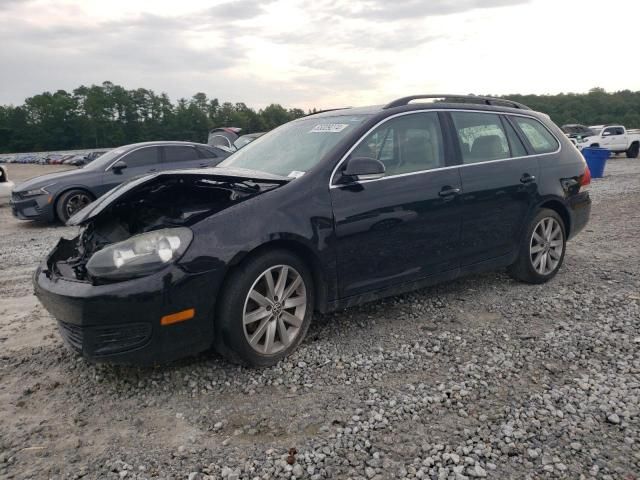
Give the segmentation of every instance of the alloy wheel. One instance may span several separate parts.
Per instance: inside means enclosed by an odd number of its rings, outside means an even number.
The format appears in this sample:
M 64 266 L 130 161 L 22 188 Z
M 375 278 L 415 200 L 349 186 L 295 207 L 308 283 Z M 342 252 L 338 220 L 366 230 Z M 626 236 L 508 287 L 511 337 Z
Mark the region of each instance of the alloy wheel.
M 65 205 L 65 209 L 66 213 L 69 218 L 77 212 L 86 206 L 91 202 L 91 198 L 87 194 L 81 193 L 76 193 L 67 199 Z
M 541 275 L 549 275 L 556 269 L 562 257 L 564 246 L 564 241 L 562 228 L 557 220 L 552 217 L 544 217 L 534 228 L 530 243 L 530 259 L 533 267 L 536 272 Z
M 259 276 L 250 289 L 245 301 L 243 313 L 243 328 L 246 340 L 254 351 L 263 355 L 274 355 L 285 349 L 295 341 L 301 332 L 307 306 L 307 295 L 305 283 L 301 275 L 293 267 L 286 265 L 278 265 L 269 268 Z

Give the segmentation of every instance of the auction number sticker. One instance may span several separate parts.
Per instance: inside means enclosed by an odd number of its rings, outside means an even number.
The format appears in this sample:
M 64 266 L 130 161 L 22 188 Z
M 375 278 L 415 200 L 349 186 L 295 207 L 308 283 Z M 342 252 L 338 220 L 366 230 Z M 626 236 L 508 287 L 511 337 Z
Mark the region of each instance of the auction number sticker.
M 338 133 L 342 131 L 350 125 L 348 124 L 343 124 L 332 123 L 328 124 L 318 124 L 308 133 Z

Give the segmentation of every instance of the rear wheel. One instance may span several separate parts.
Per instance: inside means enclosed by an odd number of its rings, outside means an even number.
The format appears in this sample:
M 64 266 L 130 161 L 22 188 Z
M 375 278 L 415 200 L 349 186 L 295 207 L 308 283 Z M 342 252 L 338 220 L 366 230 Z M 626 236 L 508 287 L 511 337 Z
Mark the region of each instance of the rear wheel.
M 546 282 L 555 276 L 563 263 L 566 247 L 566 235 L 564 223 L 560 216 L 555 211 L 548 209 L 541 209 L 539 213 L 532 219 L 521 241 L 518 258 L 514 264 L 509 267 L 508 272 L 515 279 L 528 283 L 538 284 Z
M 633 143 L 630 147 L 626 152 L 627 159 L 628 158 L 637 158 L 640 152 L 640 143 Z
M 72 189 L 62 194 L 56 204 L 56 213 L 58 218 L 62 223 L 66 223 L 69 218 L 86 206 L 94 200 L 92 196 L 87 191 L 79 189 Z
M 305 337 L 313 314 L 314 302 L 312 275 L 308 268 L 297 256 L 282 250 L 275 250 L 252 258 L 242 264 L 231 273 L 225 285 L 221 298 L 216 321 L 215 344 L 217 350 L 227 358 L 233 361 L 253 366 L 268 366 L 273 365 L 293 351 Z

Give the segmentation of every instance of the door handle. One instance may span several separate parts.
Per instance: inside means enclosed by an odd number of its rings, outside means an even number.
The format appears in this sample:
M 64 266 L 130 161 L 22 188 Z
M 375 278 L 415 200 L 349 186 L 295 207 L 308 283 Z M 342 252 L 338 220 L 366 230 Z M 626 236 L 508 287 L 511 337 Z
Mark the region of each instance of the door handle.
M 535 181 L 536 177 L 527 173 L 524 173 L 520 179 L 520 181 L 521 183 L 526 184 L 531 183 Z
M 461 189 L 448 186 L 443 186 L 438 195 L 441 197 L 449 197 L 457 195 L 461 192 Z

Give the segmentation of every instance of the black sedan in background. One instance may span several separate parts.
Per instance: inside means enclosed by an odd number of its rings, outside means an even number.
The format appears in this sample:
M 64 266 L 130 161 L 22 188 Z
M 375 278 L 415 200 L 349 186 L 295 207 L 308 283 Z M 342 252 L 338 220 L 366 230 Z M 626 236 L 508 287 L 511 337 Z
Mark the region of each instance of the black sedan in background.
M 64 223 L 75 213 L 111 189 L 130 179 L 142 175 L 170 169 L 201 168 L 214 166 L 229 155 L 227 151 L 207 145 L 187 142 L 164 142 L 139 143 L 123 146 L 109 151 L 82 168 L 49 174 L 30 179 L 14 188 L 11 199 L 12 212 L 18 219 L 31 220 L 60 221 Z
M 90 360 L 133 363 L 163 362 L 204 351 L 212 345 L 228 358 L 252 365 L 272 365 L 294 350 L 305 336 L 315 310 L 327 312 L 477 272 L 505 267 L 517 280 L 539 284 L 551 280 L 563 265 L 567 242 L 585 226 L 590 216 L 589 173 L 584 158 L 547 116 L 510 101 L 473 97 L 447 97 L 434 103 L 431 95 L 400 98 L 384 106 L 336 110 L 312 115 L 287 123 L 234 153 L 215 168 L 154 173 L 123 184 L 73 216 L 68 223 L 82 226 L 76 239 L 61 240 L 34 274 L 36 296 L 56 319 L 67 343 Z

